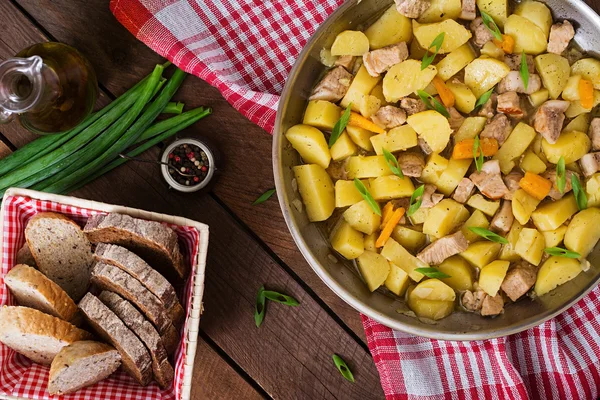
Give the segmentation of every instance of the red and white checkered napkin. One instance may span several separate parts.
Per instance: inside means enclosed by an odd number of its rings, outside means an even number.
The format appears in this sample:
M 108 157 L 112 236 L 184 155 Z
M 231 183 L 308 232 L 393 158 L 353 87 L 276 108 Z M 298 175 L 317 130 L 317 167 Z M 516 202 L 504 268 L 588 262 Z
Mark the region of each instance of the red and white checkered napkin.
M 24 244 L 24 229 L 30 218 L 40 212 L 49 211 L 61 213 L 71 218 L 83 226 L 90 216 L 98 213 L 98 211 L 60 204 L 55 202 L 37 200 L 21 196 L 13 196 L 5 199 L 5 213 L 3 222 L 4 234 L 2 245 L 2 263 L 0 267 L 0 306 L 16 304 L 10 292 L 4 284 L 3 278 L 14 265 L 17 252 Z M 120 370 L 107 379 L 97 384 L 61 398 L 67 400 L 180 400 L 186 359 L 186 340 L 181 340 L 180 345 L 175 354 L 175 380 L 169 389 L 161 390 L 155 382 L 146 387 L 141 387 L 130 377 Z M 56 399 L 47 392 L 49 367 L 43 366 L 34 363 L 0 343 L 0 398 L 6 397 L 49 400 Z M 178 235 L 182 244 L 182 251 L 188 260 L 196 260 L 199 238 L 199 233 L 195 228 L 170 225 Z M 194 271 L 192 271 L 185 286 L 181 299 L 186 310 L 191 302 Z M 189 332 L 189 312 L 180 336 L 185 339 Z
M 597 398 L 600 381 L 599 347 L 600 337 L 600 289 L 596 288 L 592 293 L 563 315 L 538 327 L 507 338 L 470 343 L 448 342 L 420 338 L 393 331 L 363 316 L 370 348 L 381 376 L 382 385 L 388 398 L 440 399 L 444 398 L 479 399 L 593 399 Z M 226 99 L 248 118 L 272 133 L 278 99 L 288 73 L 301 49 L 318 26 L 344 0 L 222 0 L 210 1 L 174 0 L 111 0 L 111 9 L 116 16 L 137 38 L 184 70 L 200 77 L 219 89 Z

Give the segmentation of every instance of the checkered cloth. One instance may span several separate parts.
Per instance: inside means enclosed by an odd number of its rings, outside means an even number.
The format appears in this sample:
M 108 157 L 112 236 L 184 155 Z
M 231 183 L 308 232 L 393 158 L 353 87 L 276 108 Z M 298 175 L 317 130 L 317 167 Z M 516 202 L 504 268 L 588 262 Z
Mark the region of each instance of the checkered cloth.
M 5 213 L 3 222 L 4 234 L 2 245 L 2 262 L 0 266 L 0 306 L 16 304 L 10 292 L 3 282 L 3 278 L 14 265 L 17 252 L 25 243 L 24 230 L 29 219 L 38 213 L 48 211 L 57 212 L 69 217 L 84 227 L 88 217 L 98 213 L 97 211 L 19 196 L 4 198 Z M 78 391 L 63 398 L 71 400 L 181 400 L 181 392 L 186 361 L 186 341 L 182 339 L 174 357 L 175 380 L 169 388 L 162 390 L 154 381 L 148 387 L 142 387 L 121 370 L 95 385 Z M 27 358 L 0 343 L 0 399 L 5 397 L 49 400 L 58 398 L 49 394 L 47 390 L 49 367 L 33 363 Z M 190 261 L 196 259 L 198 250 L 199 234 L 196 228 L 173 225 L 169 225 L 178 234 L 182 247 L 182 251 Z M 191 302 L 194 271 L 193 270 L 180 298 L 186 310 Z M 188 313 L 180 337 L 185 338 L 189 333 L 189 323 L 190 317 Z
M 383 388 L 389 399 L 594 399 L 598 397 L 600 340 L 600 291 L 596 288 L 591 294 L 556 319 L 517 335 L 495 340 L 465 343 L 430 340 L 396 332 L 365 317 L 363 321 L 370 349 L 380 374 Z M 245 116 L 272 133 L 279 94 L 296 57 L 315 29 L 344 0 L 221 0 L 217 1 L 171 0 L 111 0 L 111 9 L 121 23 L 139 39 L 184 70 L 200 77 L 219 89 L 226 99 Z

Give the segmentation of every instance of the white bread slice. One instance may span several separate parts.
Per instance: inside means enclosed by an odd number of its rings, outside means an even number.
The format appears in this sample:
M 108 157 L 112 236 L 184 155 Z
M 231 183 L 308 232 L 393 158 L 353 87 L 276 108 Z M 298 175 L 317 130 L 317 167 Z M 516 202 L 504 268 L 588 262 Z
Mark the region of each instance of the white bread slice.
M 37 363 L 45 365 L 50 365 L 54 358 L 62 348 L 77 341 L 91 339 L 92 335 L 63 320 L 30 308 L 18 306 L 3 306 L 0 310 L 0 342 Z
M 159 386 L 164 389 L 168 388 L 174 380 L 174 370 L 168 360 L 167 352 L 158 333 L 149 321 L 128 301 L 113 292 L 103 291 L 98 297 L 101 301 L 113 311 L 141 340 L 146 346 L 149 351 L 152 358 L 152 366 L 154 377 Z
M 92 341 L 80 341 L 64 347 L 57 355 L 51 365 L 49 374 L 48 391 L 51 395 L 62 395 L 72 393 L 85 387 L 93 385 L 105 379 L 118 369 L 121 363 L 121 358 L 119 352 L 111 346 L 103 343 Z
M 158 222 L 138 219 L 123 214 L 111 213 L 107 215 L 95 215 L 89 218 L 84 230 L 91 242 L 96 243 L 111 243 L 125 247 L 137 254 L 149 263 L 157 268 L 162 268 L 161 273 L 171 278 L 175 277 L 184 278 L 189 271 L 180 251 L 177 234 L 170 228 Z
M 162 302 L 137 280 L 127 273 L 115 266 L 99 262 L 95 264 L 92 271 L 92 283 L 99 288 L 117 293 L 134 304 L 156 328 L 160 334 L 169 354 L 173 353 L 177 346 L 179 339 L 177 331 L 169 317 Z
M 39 270 L 45 275 L 65 290 L 74 301 L 78 301 L 85 293 L 89 285 L 89 279 L 90 269 L 93 259 L 90 242 L 77 224 L 68 218 L 60 214 L 48 212 L 36 214 L 29 222 L 25 231 L 26 239 Z
M 120 318 L 116 315 L 93 294 L 87 293 L 79 304 L 79 308 L 83 313 L 86 320 L 98 335 L 103 339 L 111 344 L 118 350 L 121 355 L 123 369 L 141 385 L 144 386 L 148 385 L 152 377 L 151 358 L 145 346 L 131 330 L 127 328 Z
M 64 290 L 59 286 L 37 270 L 27 265 L 20 264 L 12 268 L 4 278 L 4 280 L 19 305 L 36 309 L 75 324 L 78 314 L 78 310 L 77 306 Z
M 95 249 L 94 256 L 96 260 L 118 267 L 135 278 L 163 303 L 171 320 L 177 325 L 182 322 L 185 315 L 184 309 L 179 302 L 174 288 L 165 278 L 141 258 L 134 253 L 123 247 L 111 244 L 99 243 Z

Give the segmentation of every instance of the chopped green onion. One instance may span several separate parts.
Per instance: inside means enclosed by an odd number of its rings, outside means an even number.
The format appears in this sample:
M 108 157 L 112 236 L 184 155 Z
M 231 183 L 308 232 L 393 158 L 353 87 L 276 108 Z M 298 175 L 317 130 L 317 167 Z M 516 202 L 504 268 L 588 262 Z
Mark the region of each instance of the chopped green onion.
M 427 268 L 416 268 L 414 271 L 418 272 L 424 275 L 429 278 L 436 278 L 438 279 L 451 278 L 451 276 L 435 268 L 429 267 Z
M 410 202 L 409 204 L 409 208 L 407 212 L 407 216 L 409 217 L 411 216 L 421 207 L 424 190 L 424 185 L 421 185 L 415 190 L 411 196 Z
M 174 103 L 176 102 L 169 102 L 165 107 L 162 112 L 164 114 L 181 114 L 183 111 L 184 103 L 180 102 Z
M 257 295 L 255 306 L 255 323 L 257 327 L 260 327 L 264 319 L 266 307 L 266 300 L 264 286 L 261 286 Z
M 494 90 L 494 87 L 493 87 L 483 94 L 481 96 L 476 103 L 475 108 L 476 109 L 481 106 L 485 105 L 490 98 Z
M 543 251 L 552 256 L 558 256 L 568 258 L 572 258 L 574 259 L 582 257 L 579 253 L 562 248 L 558 247 L 552 247 L 551 248 L 547 248 Z
M 433 61 L 440 50 L 445 38 L 445 32 L 441 32 L 432 42 L 428 48 L 422 60 L 421 69 L 422 70 L 426 69 Z M 435 52 L 429 56 L 429 51 L 431 48 L 435 48 Z
M 341 117 L 334 126 L 329 139 L 329 147 L 331 148 L 335 143 L 338 139 L 346 127 L 349 121 L 351 112 L 352 103 L 350 103 L 344 112 Z
M 528 86 L 529 76 L 529 72 L 526 57 L 524 50 L 522 52 L 521 59 L 520 74 L 523 81 L 525 90 L 527 90 Z
M 556 166 L 556 184 L 558 189 L 561 194 L 564 194 L 566 185 L 566 180 L 565 161 L 563 156 L 561 156 Z
M 365 186 L 358 178 L 355 178 L 354 181 L 355 186 L 363 198 L 368 204 L 373 211 L 378 215 L 381 216 L 381 210 L 378 204 L 374 199 Z
M 276 189 L 271 189 L 267 191 L 266 191 L 253 202 L 252 205 L 258 205 L 265 202 L 266 201 L 276 192 Z
M 450 119 L 450 115 L 446 108 L 437 100 L 432 96 L 426 92 L 422 90 L 418 90 L 417 93 L 420 98 L 427 107 L 428 108 L 437 111 L 445 117 Z
M 502 41 L 502 35 L 497 25 L 491 16 L 480 9 L 480 11 L 483 23 L 490 32 L 491 32 L 495 39 Z
M 573 173 L 571 176 L 572 187 L 577 204 L 579 210 L 583 210 L 587 208 L 587 202 L 588 202 L 586 193 L 582 186 L 580 181 L 577 175 Z
M 483 163 L 484 162 L 484 158 L 482 146 L 481 147 L 479 136 L 477 135 L 474 140 L 473 151 L 473 155 L 475 162 L 476 168 L 478 172 L 481 172 Z
M 390 170 L 397 176 L 403 179 L 404 179 L 404 175 L 401 169 L 395 156 L 394 155 L 384 148 L 382 148 L 383 154 L 387 164 Z
M 269 300 L 277 302 L 285 305 L 292 306 L 297 306 L 300 304 L 297 300 L 290 296 L 276 292 L 277 291 L 263 291 L 264 296 Z
M 479 227 L 469 227 L 469 231 L 470 230 L 474 233 L 488 240 L 496 243 L 507 244 L 509 243 L 507 239 L 487 229 Z
M 349 381 L 353 383 L 355 382 L 353 375 L 346 363 L 341 357 L 336 354 L 333 355 L 333 360 L 336 367 L 344 378 Z

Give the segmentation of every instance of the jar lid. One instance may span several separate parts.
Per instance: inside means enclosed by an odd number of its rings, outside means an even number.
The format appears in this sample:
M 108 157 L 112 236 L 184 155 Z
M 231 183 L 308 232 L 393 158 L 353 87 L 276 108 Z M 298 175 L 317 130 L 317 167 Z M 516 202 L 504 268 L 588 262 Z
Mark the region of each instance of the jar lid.
M 195 192 L 207 186 L 214 176 L 216 169 L 216 162 L 214 153 L 211 150 L 205 143 L 197 139 L 189 138 L 184 138 L 175 141 L 165 148 L 162 154 L 161 160 L 164 164 L 161 165 L 161 171 L 164 178 L 169 185 L 174 189 L 183 192 Z M 206 163 L 208 164 L 206 174 L 199 183 L 192 185 L 193 184 L 188 185 L 178 182 L 168 170 L 173 167 L 165 165 L 173 161 L 168 157 L 178 148 L 185 145 L 192 146 L 197 146 L 200 150 L 206 154 Z

